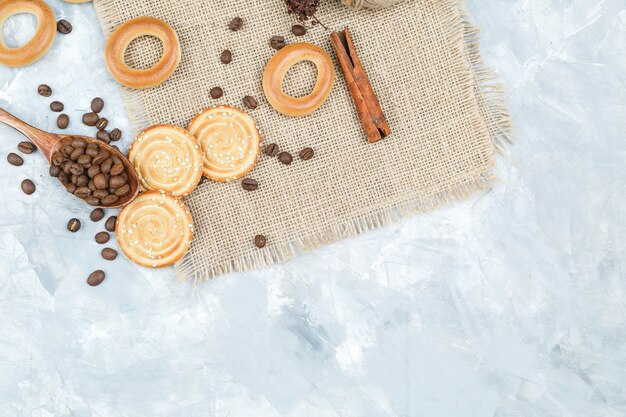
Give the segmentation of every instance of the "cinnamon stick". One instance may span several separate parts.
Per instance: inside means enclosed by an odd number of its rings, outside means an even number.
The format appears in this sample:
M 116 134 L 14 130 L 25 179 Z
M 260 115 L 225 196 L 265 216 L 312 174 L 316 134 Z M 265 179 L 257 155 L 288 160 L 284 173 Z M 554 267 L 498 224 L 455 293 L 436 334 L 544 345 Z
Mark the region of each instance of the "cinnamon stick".
M 376 142 L 391 134 L 388 123 L 368 77 L 359 59 L 351 36 L 347 26 L 343 31 L 331 33 L 331 40 L 347 82 L 348 88 L 354 101 L 358 116 L 361 121 L 365 131 L 368 141 L 372 143 Z

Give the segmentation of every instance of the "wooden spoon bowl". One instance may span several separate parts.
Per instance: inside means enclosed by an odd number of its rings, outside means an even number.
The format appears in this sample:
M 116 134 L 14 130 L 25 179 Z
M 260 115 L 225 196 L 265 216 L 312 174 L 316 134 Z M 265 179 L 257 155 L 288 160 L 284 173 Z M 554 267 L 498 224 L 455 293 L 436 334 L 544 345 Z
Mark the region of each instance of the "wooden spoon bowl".
M 60 150 L 61 144 L 64 140 L 68 139 L 79 138 L 83 139 L 88 143 L 95 143 L 102 149 L 120 158 L 123 164 L 128 177 L 128 184 L 131 189 L 129 193 L 119 199 L 113 204 L 109 206 L 99 206 L 103 208 L 119 208 L 131 202 L 139 194 L 139 183 L 138 176 L 133 166 L 124 154 L 115 148 L 97 139 L 78 135 L 55 134 L 38 129 L 28 124 L 4 110 L 0 107 L 0 122 L 1 122 L 13 128 L 25 136 L 35 144 L 49 163 L 54 152 Z

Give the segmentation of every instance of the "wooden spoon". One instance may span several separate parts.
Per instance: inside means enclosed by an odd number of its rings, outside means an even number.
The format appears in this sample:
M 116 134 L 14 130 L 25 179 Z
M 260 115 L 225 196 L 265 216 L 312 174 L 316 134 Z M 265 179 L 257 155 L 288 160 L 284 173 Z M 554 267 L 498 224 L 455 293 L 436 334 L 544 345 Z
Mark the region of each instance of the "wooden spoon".
M 119 151 L 113 147 L 99 140 L 88 137 L 76 135 L 71 135 L 55 134 L 37 129 L 14 116 L 0 107 L 0 122 L 1 122 L 13 128 L 25 136 L 36 145 L 48 162 L 50 163 L 52 155 L 55 151 L 59 150 L 60 141 L 71 138 L 81 138 L 90 143 L 96 143 L 99 147 L 120 158 L 123 164 L 129 179 L 129 184 L 131 191 L 113 204 L 109 206 L 99 206 L 105 208 L 119 208 L 131 202 L 139 194 L 139 183 L 137 174 L 133 166 L 127 158 Z

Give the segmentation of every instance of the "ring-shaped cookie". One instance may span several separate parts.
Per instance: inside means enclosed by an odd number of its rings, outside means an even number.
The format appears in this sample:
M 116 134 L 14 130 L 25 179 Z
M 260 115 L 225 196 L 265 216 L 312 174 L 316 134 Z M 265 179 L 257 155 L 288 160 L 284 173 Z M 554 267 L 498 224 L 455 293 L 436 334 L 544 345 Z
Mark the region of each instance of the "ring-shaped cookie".
M 138 134 L 132 144 L 128 154 L 128 158 L 135 168 L 138 175 L 142 190 L 162 191 L 175 197 L 185 197 L 196 188 L 202 178 L 203 155 L 199 145 L 197 139 L 184 129 L 171 125 L 157 125 L 149 128 Z
M 27 43 L 20 47 L 16 48 L 8 48 L 0 35 L 0 63 L 12 67 L 19 67 L 31 64 L 41 58 L 49 49 L 52 45 L 56 34 L 56 21 L 54 13 L 44 1 L 40 0 L 0 0 L 0 34 L 4 24 L 8 18 L 16 14 L 26 13 L 34 15 L 37 18 L 38 24 L 35 34 Z
M 116 225 L 116 235 L 118 243 L 122 251 L 129 259 L 138 264 L 146 267 L 159 268 L 171 265 L 182 258 L 190 246 L 193 235 L 193 221 L 190 212 L 182 201 L 162 193 L 153 191 L 142 193 L 122 209 L 118 215 Z
M 325 102 L 331 91 L 335 75 L 333 63 L 327 53 L 321 47 L 308 43 L 296 43 L 280 49 L 270 60 L 265 68 L 263 76 L 263 88 L 267 99 L 274 109 L 283 114 L 296 117 L 305 116 L 315 111 Z M 311 93 L 303 97 L 293 97 L 286 94 L 283 90 L 283 81 L 286 74 L 293 66 L 302 61 L 311 61 L 317 68 L 317 80 Z
M 254 166 L 261 151 L 261 137 L 255 121 L 244 111 L 228 106 L 209 107 L 192 119 L 188 128 L 189 132 L 197 138 L 203 154 L 203 171 L 205 176 L 215 181 L 224 182 L 240 178 L 247 174 Z
M 156 86 L 167 80 L 173 73 L 179 64 L 181 55 L 179 39 L 176 33 L 169 24 L 157 18 L 144 16 L 132 19 L 122 24 L 110 35 L 105 47 L 105 61 L 110 74 L 122 85 L 137 89 L 143 89 Z M 153 36 L 159 38 L 163 45 L 163 53 L 159 61 L 149 69 L 138 69 L 129 67 L 124 60 L 125 51 L 132 41 L 140 36 Z

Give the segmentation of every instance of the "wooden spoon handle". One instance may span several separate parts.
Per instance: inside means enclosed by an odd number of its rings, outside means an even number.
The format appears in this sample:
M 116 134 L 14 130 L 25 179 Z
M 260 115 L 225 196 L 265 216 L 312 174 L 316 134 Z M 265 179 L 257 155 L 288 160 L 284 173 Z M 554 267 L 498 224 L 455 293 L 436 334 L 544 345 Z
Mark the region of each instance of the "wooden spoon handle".
M 23 121 L 4 110 L 5 109 L 0 108 L 0 122 L 1 122 L 13 128 L 25 136 L 35 144 L 41 151 L 46 159 L 50 161 L 51 154 L 55 144 L 59 140 L 60 136 L 47 132 L 43 131 L 32 126 Z

